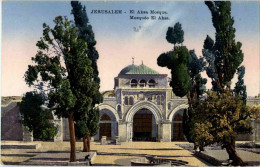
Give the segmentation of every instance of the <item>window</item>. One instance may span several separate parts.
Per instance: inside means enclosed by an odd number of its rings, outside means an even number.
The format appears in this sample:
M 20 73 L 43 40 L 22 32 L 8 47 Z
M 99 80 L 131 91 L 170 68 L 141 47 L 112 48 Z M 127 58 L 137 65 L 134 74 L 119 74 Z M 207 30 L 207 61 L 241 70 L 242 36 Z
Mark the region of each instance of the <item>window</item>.
M 121 105 L 118 105 L 117 107 L 117 111 L 120 112 L 121 112 Z
M 155 86 L 155 82 L 152 78 L 151 80 L 149 80 L 148 84 L 150 88 L 156 87 Z
M 143 79 L 139 81 L 141 82 L 139 83 L 140 87 L 145 87 L 146 85 L 146 81 Z
M 161 96 L 161 103 L 159 104 L 164 105 L 165 101 L 165 100 L 164 96 Z
M 168 110 L 171 110 L 171 102 L 169 102 L 168 105 Z
M 118 105 L 117 108 L 118 114 L 120 119 L 122 119 L 122 118 L 121 105 Z
M 129 105 L 133 105 L 134 104 L 134 100 L 133 97 L 130 97 L 129 100 Z
M 128 97 L 126 96 L 124 100 L 124 104 L 127 105 L 128 105 Z
M 160 105 L 160 96 L 157 96 L 156 102 L 157 100 L 157 105 Z
M 137 87 L 137 83 L 138 83 L 136 79 L 132 79 L 130 83 L 130 84 L 132 88 L 136 88 Z

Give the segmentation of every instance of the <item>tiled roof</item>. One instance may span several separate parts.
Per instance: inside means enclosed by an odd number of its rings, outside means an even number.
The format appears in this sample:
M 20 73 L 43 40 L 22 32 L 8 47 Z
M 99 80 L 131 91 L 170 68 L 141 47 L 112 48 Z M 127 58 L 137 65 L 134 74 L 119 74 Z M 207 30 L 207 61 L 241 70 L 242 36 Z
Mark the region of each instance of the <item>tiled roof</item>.
M 120 73 L 121 74 L 159 74 L 158 72 L 148 67 L 143 64 L 140 64 L 142 65 L 137 66 L 133 64 L 131 65 L 129 65 L 121 70 Z

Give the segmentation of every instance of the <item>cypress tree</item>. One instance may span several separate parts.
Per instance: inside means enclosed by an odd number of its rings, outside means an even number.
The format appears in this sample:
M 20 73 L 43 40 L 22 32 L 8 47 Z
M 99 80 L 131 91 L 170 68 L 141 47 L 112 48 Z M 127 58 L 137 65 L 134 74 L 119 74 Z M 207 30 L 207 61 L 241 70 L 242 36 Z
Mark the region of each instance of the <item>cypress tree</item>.
M 231 17 L 231 2 L 227 1 L 206 1 L 205 3 L 211 12 L 213 25 L 216 31 L 215 36 L 215 41 L 211 38 L 208 35 L 205 40 L 202 52 L 204 57 L 207 61 L 206 70 L 208 77 L 212 79 L 212 88 L 213 92 L 208 93 L 208 97 L 200 102 L 193 111 L 193 117 L 192 121 L 194 125 L 190 132 L 190 135 L 197 144 L 204 146 L 215 143 L 220 143 L 226 150 L 232 163 L 231 165 L 240 166 L 245 164 L 238 155 L 235 149 L 235 140 L 238 134 L 243 133 L 250 133 L 252 129 L 248 122 L 253 115 L 252 111 L 246 106 L 246 91 L 243 80 L 244 70 L 245 70 L 243 66 L 239 67 L 243 60 L 243 54 L 241 48 L 242 44 L 235 41 L 235 28 L 233 27 L 234 21 L 233 17 Z M 234 92 L 236 93 L 236 97 L 234 97 L 230 87 L 232 79 L 237 70 L 239 79 L 236 85 Z
M 85 112 L 85 116 L 84 121 L 85 119 L 86 126 L 76 126 L 76 127 L 81 129 L 78 130 L 79 134 L 77 135 L 79 138 L 83 137 L 83 151 L 90 151 L 90 136 L 95 135 L 97 131 L 99 119 L 96 119 L 95 115 L 98 115 L 98 110 L 94 108 L 96 104 L 98 104 L 102 102 L 102 96 L 99 91 L 100 78 L 99 78 L 98 74 L 99 74 L 97 65 L 97 61 L 99 57 L 99 55 L 95 47 L 96 43 L 96 42 L 93 30 L 86 13 L 86 6 L 82 7 L 81 3 L 77 1 L 71 1 L 72 10 L 71 13 L 73 14 L 74 18 L 75 25 L 78 27 L 79 38 L 83 40 L 88 44 L 87 47 L 87 57 L 91 60 L 91 64 L 93 71 L 93 82 L 97 83 L 97 88 L 92 91 L 91 94 L 92 101 L 92 105 L 91 109 L 86 109 Z M 78 123 L 82 125 L 83 121 Z M 84 130 L 83 128 L 88 128 Z M 91 122 L 91 125 L 88 123 Z M 82 133 L 85 132 L 85 134 Z
M 213 2 L 209 1 L 204 2 L 208 7 L 211 12 L 212 16 L 212 21 L 216 31 L 215 36 L 215 43 L 208 35 L 204 43 L 203 55 L 208 63 L 206 70 L 208 75 L 212 80 L 213 90 L 222 92 L 226 88 L 230 89 L 230 83 L 236 71 L 242 62 L 243 60 L 243 54 L 241 49 L 242 45 L 240 42 L 235 42 L 235 28 L 233 27 L 234 21 L 233 17 L 231 17 L 231 2 L 227 1 L 226 2 L 218 1 Z

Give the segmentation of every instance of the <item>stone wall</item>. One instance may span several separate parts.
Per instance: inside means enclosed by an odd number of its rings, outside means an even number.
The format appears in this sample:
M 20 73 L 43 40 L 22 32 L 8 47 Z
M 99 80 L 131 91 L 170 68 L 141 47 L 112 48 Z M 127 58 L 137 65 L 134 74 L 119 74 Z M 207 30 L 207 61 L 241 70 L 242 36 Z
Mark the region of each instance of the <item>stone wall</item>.
M 14 107 L 8 111 L 5 115 L 1 117 L 1 140 L 11 140 L 22 141 L 23 139 L 23 127 L 21 123 L 21 118 L 18 105 Z M 13 102 L 12 104 L 14 104 Z
M 2 105 L 1 108 L 1 117 L 3 117 L 8 111 L 17 106 L 17 102 L 15 102 L 11 101 L 11 102 L 5 105 Z

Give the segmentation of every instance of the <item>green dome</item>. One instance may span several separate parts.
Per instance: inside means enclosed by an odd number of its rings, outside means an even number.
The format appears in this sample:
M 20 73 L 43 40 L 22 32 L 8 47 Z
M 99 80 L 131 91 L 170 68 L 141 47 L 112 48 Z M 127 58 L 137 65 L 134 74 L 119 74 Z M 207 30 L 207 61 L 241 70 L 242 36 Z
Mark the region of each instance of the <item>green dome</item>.
M 158 72 L 142 64 L 138 66 L 137 66 L 133 64 L 134 65 L 129 65 L 121 70 L 119 74 L 159 74 Z

